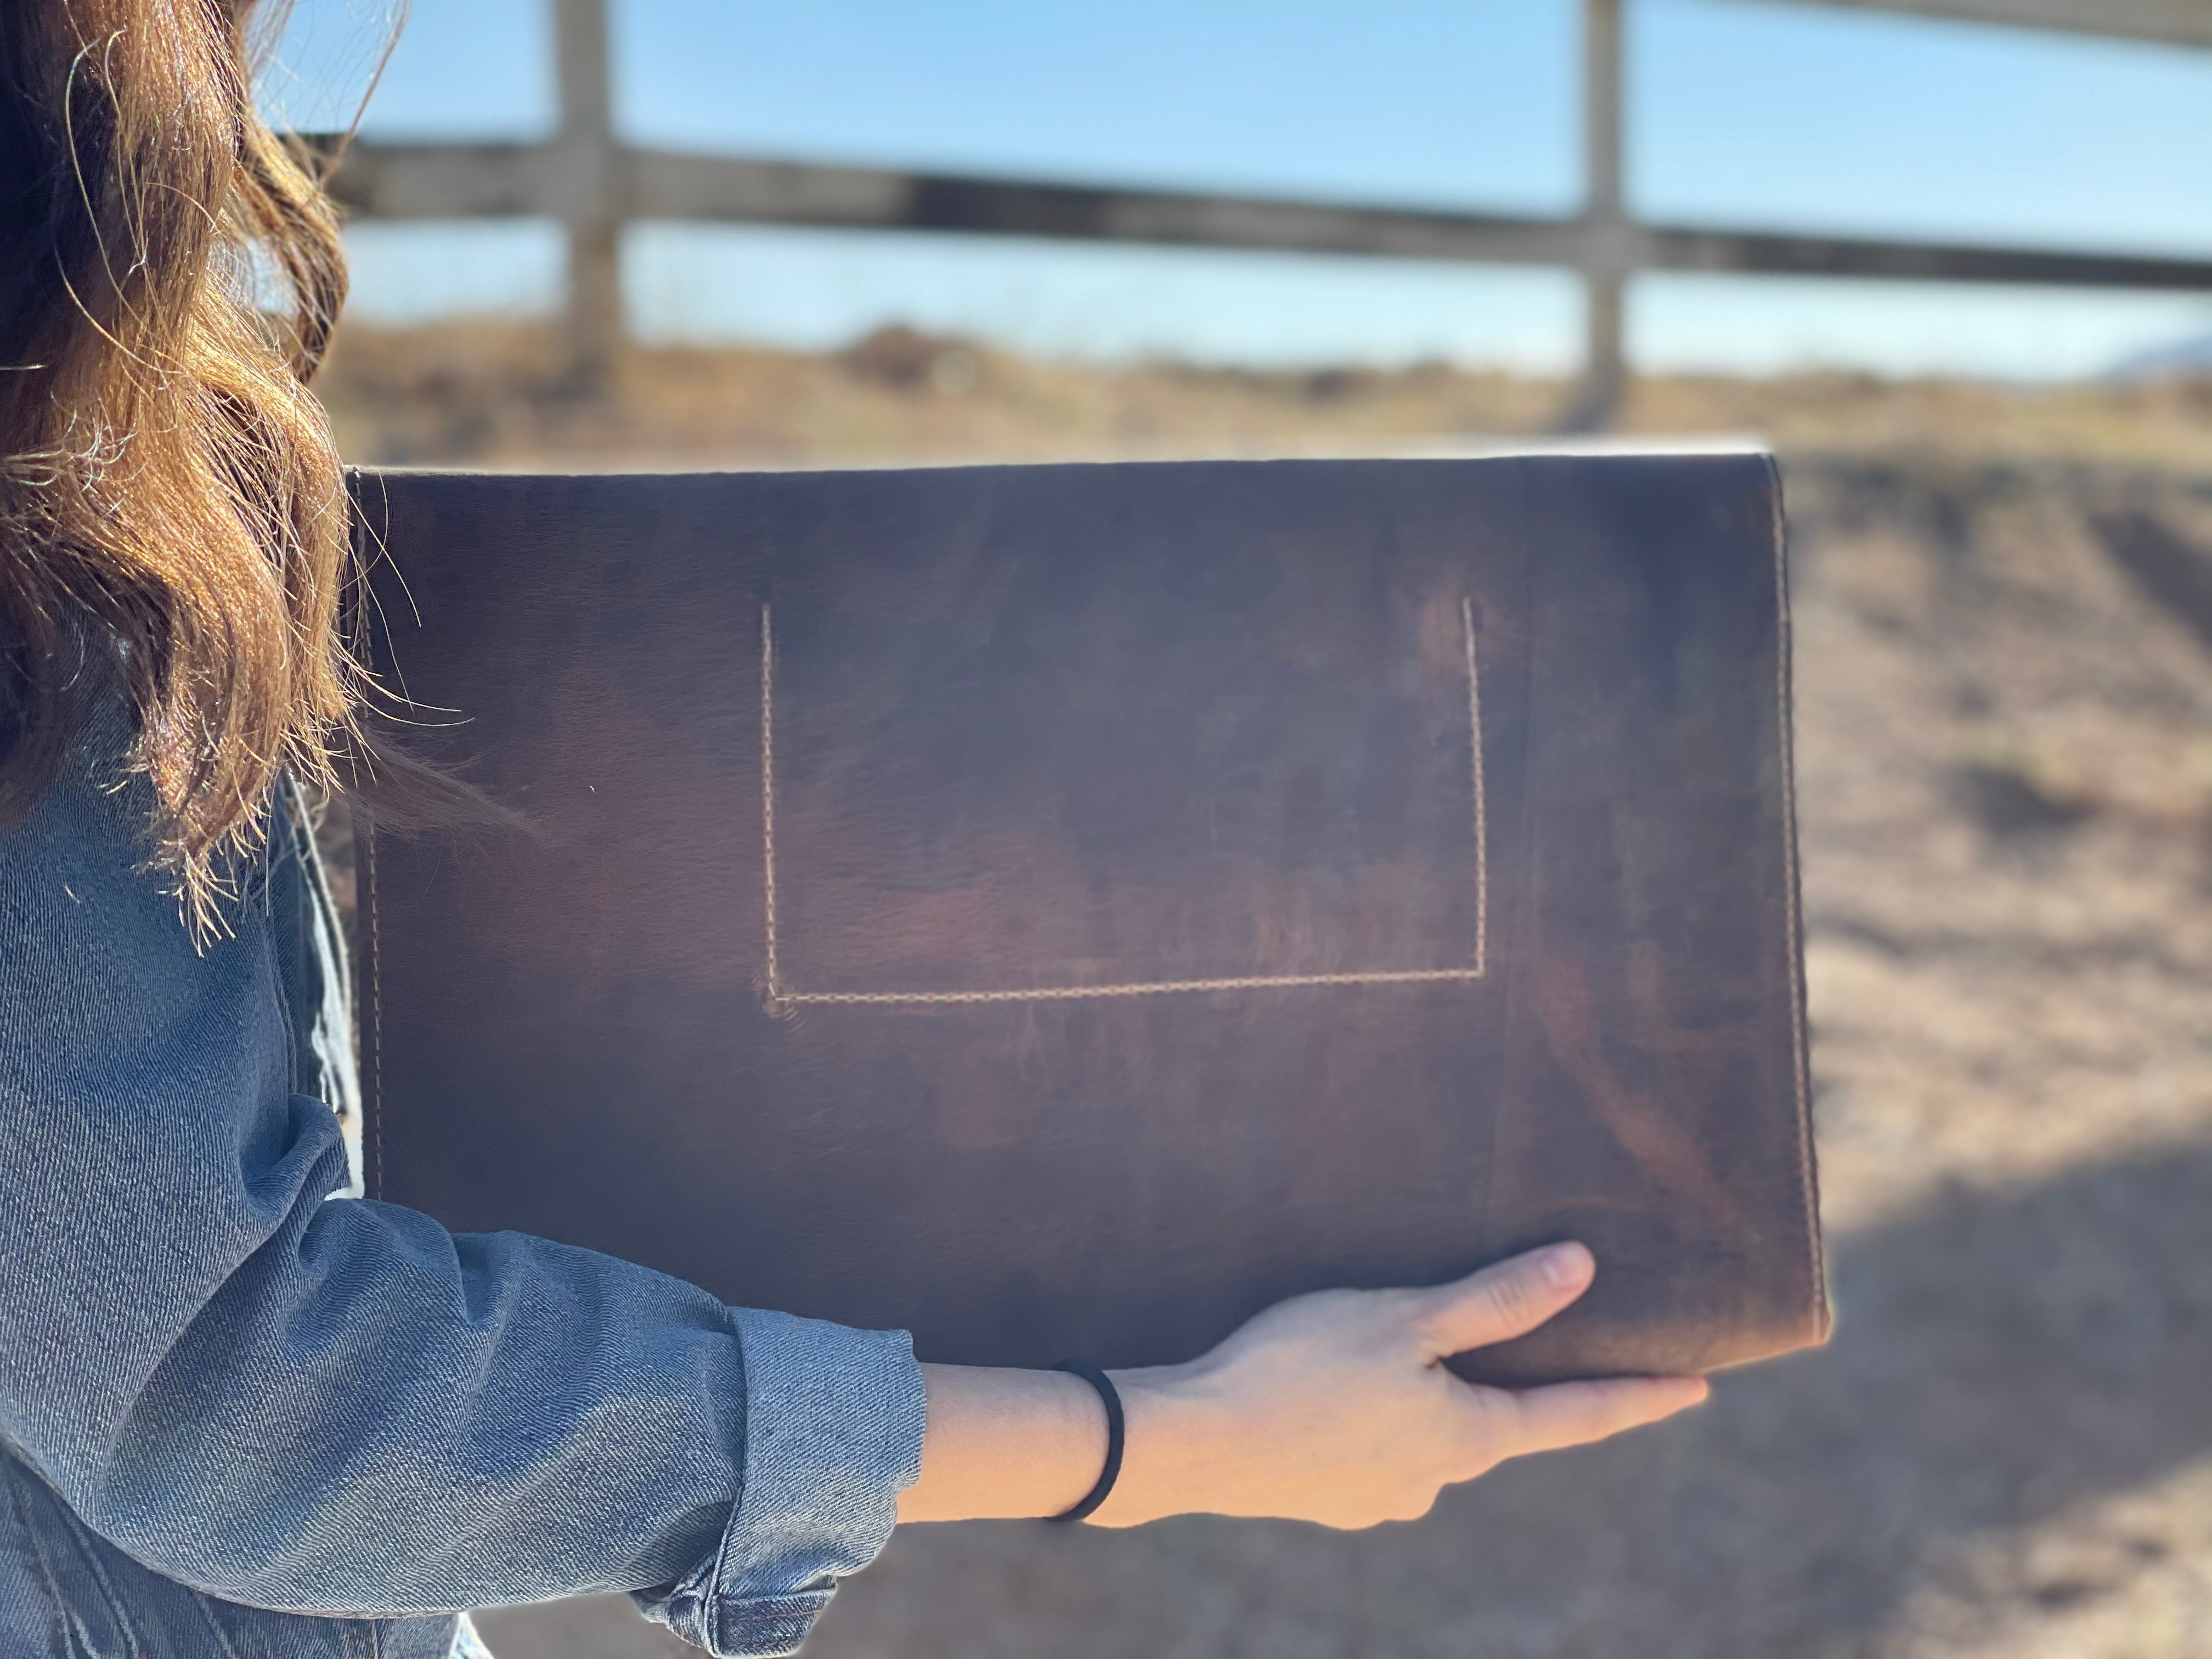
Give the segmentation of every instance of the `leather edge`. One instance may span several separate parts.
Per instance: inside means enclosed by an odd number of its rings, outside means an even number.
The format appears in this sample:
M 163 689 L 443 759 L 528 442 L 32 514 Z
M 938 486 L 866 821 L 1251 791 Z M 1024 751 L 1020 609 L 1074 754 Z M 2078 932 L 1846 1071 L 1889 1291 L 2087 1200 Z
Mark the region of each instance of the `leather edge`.
M 1770 453 L 1762 457 L 1769 488 L 1776 589 L 1778 748 L 1782 839 L 1785 875 L 1785 920 L 1793 1045 L 1792 1064 L 1802 1202 L 1805 1217 L 1811 1343 L 1825 1342 L 1833 1325 L 1820 1218 L 1816 1146 L 1814 1132 L 1808 1034 L 1808 1013 L 1803 952 L 1804 928 L 1795 788 L 1793 644 L 1789 574 L 1789 540 L 1783 481 L 1778 459 Z
M 352 962 L 353 1018 L 362 1119 L 362 1182 L 365 1196 L 376 1200 L 384 1198 L 382 1144 L 380 933 L 377 891 L 376 834 L 371 813 L 356 799 L 353 805 L 356 902 L 349 944 Z M 371 589 L 372 559 L 365 543 L 374 540 L 381 551 L 383 538 L 369 527 L 361 495 L 367 482 L 379 476 L 364 468 L 347 468 L 344 473 L 351 518 L 349 546 L 350 562 L 340 603 L 342 632 L 358 664 L 374 675 L 377 652 L 375 598 Z

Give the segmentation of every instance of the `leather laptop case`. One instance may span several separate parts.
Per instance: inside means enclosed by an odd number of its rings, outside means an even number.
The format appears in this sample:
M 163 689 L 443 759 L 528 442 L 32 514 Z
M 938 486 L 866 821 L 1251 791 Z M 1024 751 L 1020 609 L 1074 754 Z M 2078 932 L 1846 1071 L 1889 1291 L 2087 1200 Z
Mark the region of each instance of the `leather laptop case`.
M 356 475 L 382 678 L 412 701 L 413 742 L 532 820 L 528 834 L 367 837 L 361 859 L 363 1041 L 371 1191 L 468 1231 L 515 1228 L 617 1254 L 690 1279 L 729 1302 L 913 1332 L 924 1358 L 981 1364 L 1152 1364 L 1189 1358 L 1275 1298 L 1315 1287 L 1433 1282 L 1540 1242 L 1581 1237 L 1601 1262 L 1586 1300 L 1539 1334 L 1459 1362 L 1468 1375 L 1501 1381 L 1729 1365 L 1820 1340 L 1827 1325 L 1811 1157 L 1790 780 L 1786 598 L 1778 479 L 1767 459 L 1743 455 L 1088 465 L 675 476 Z

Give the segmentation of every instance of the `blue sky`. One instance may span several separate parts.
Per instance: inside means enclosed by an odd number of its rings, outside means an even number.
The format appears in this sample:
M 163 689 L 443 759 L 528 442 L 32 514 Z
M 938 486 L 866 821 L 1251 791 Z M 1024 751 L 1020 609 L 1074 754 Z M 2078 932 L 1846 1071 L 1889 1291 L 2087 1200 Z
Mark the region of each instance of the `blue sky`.
M 643 143 L 993 173 L 1538 212 L 1570 211 L 1579 189 L 1577 8 L 1571 0 L 613 0 L 618 125 Z M 1629 0 L 1632 202 L 1657 219 L 2212 255 L 2212 55 L 1747 0 Z M 1575 355 L 1579 302 L 1571 280 L 1547 271 L 881 234 L 667 225 L 635 228 L 624 256 L 635 325 L 649 337 L 745 337 L 810 347 L 839 343 L 890 319 L 992 334 L 1036 350 L 1109 356 L 1154 350 L 1267 363 L 1446 356 L 1535 369 L 1564 367 Z M 2036 377 L 2090 374 L 2133 350 L 2212 330 L 2212 300 L 1668 276 L 1640 281 L 1631 301 L 1632 349 L 1644 367 L 1763 370 L 1813 363 Z M 550 124 L 552 67 L 543 0 L 419 0 L 363 125 L 387 137 L 530 136 Z M 556 304 L 561 245 L 550 226 L 365 227 L 353 233 L 359 312 L 386 319 Z M 343 118 L 376 48 L 386 0 L 302 0 L 272 100 L 305 125 Z

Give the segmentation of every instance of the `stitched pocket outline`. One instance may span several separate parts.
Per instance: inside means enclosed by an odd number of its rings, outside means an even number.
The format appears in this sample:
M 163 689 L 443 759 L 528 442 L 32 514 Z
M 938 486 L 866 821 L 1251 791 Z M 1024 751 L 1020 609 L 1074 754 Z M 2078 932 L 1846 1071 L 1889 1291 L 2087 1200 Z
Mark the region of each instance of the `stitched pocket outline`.
M 775 720 L 775 647 L 772 605 L 763 604 L 760 617 L 760 750 L 764 913 L 764 970 L 760 990 L 770 1013 L 786 1016 L 803 1006 L 908 1006 L 999 1004 L 1111 999 L 1215 992 L 1316 988 L 1334 987 L 1477 981 L 1486 977 L 1489 908 L 1488 823 L 1478 645 L 1472 599 L 1462 596 L 1459 605 L 1465 659 L 1475 895 L 1475 936 L 1471 959 L 1464 965 L 1448 968 L 1131 981 L 1110 983 L 957 990 L 807 991 L 791 985 L 782 973 L 778 931 Z

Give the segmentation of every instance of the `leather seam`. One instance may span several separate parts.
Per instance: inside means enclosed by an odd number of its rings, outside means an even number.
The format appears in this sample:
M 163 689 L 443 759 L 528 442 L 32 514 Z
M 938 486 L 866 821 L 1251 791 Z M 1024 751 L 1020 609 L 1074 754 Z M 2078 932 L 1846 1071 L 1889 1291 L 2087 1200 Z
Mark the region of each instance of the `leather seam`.
M 1472 964 L 1458 968 L 1224 977 L 961 991 L 804 992 L 789 987 L 781 975 L 778 935 L 774 732 L 774 633 L 771 605 L 761 605 L 761 745 L 765 973 L 758 987 L 769 1012 L 784 1016 L 801 1006 L 852 1006 L 989 1004 L 1111 999 L 1197 993 L 1397 984 L 1476 981 L 1486 978 L 1489 895 L 1487 805 L 1479 659 L 1472 599 L 1463 596 L 1460 604 L 1467 673 L 1476 910 L 1475 944 Z M 371 889 L 371 933 L 374 936 L 374 899 Z

